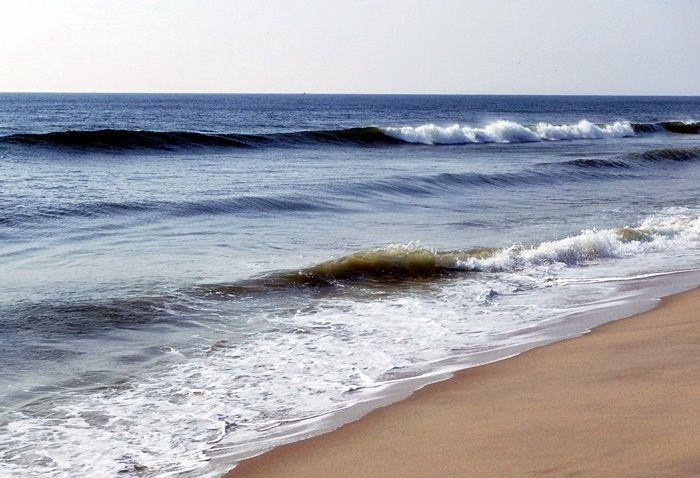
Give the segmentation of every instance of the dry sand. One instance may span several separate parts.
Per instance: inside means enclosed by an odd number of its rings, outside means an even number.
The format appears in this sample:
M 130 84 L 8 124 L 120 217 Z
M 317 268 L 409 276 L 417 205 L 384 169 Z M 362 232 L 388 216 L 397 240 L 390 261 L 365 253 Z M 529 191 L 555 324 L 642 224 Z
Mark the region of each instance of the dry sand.
M 325 435 L 286 445 L 239 464 L 226 478 L 259 477 L 419 477 L 592 476 L 615 477 L 700 476 L 700 289 L 667 298 L 655 310 L 602 326 L 585 336 L 555 343 L 503 361 L 462 371 L 449 380 L 428 386 L 404 401 L 373 411 L 365 417 Z

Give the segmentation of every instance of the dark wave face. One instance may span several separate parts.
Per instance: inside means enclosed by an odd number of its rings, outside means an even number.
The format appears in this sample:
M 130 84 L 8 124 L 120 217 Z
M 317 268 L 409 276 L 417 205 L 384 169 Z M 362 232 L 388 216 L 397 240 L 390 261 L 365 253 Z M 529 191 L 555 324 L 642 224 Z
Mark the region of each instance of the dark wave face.
M 686 162 L 700 159 L 700 147 L 693 148 L 673 148 L 657 149 L 636 153 L 631 153 L 620 158 L 602 159 L 580 159 L 569 161 L 565 164 L 576 166 L 582 168 L 601 169 L 605 168 L 618 169 L 631 169 L 637 166 L 647 166 L 654 163 L 663 163 Z
M 76 149 L 110 149 L 114 150 L 151 149 L 160 149 L 167 150 L 207 146 L 229 147 L 240 148 L 250 147 L 249 144 L 236 138 L 223 135 L 214 135 L 192 132 L 164 132 L 121 130 L 106 129 L 93 131 L 63 131 L 40 134 L 19 134 L 2 137 L 1 142 L 29 146 L 39 146 L 48 148 L 57 147 Z
M 585 139 L 598 139 L 664 132 L 682 134 L 700 134 L 700 122 L 689 123 L 677 121 L 650 123 L 616 123 L 612 125 L 595 125 L 584 120 L 573 125 L 549 125 L 543 124 L 524 126 L 513 122 L 500 120 L 481 128 L 462 127 L 458 125 L 442 127 L 430 124 L 416 127 L 409 126 L 396 128 L 362 127 L 345 129 L 262 134 L 217 134 L 188 131 L 157 131 L 109 129 L 89 131 L 75 130 L 40 133 L 17 134 L 0 137 L 0 144 L 16 145 L 28 147 L 57 148 L 69 149 L 73 151 L 113 151 L 155 150 L 166 151 L 191 150 L 206 148 L 236 148 L 245 149 L 271 147 L 279 148 L 309 145 L 383 146 L 407 144 L 429 144 L 512 143 Z
M 0 143 L 49 148 L 69 148 L 75 150 L 109 150 L 114 151 L 147 149 L 169 151 L 202 148 L 238 148 L 281 147 L 316 143 L 320 144 L 375 145 L 397 144 L 402 142 L 386 135 L 379 128 L 368 127 L 338 130 L 318 131 L 307 131 L 288 133 L 257 134 L 212 134 L 184 131 L 166 132 L 110 129 L 91 131 L 63 131 L 40 134 L 18 134 L 0 137 Z
M 700 122 L 665 121 L 667 122 L 649 123 L 632 123 L 632 127 L 636 133 L 653 133 L 662 131 L 680 134 L 700 134 Z
M 299 270 L 271 272 L 264 275 L 228 284 L 212 284 L 199 286 L 197 291 L 207 297 L 225 299 L 232 297 L 294 291 L 300 288 L 308 290 L 335 288 L 337 292 L 343 292 L 343 285 L 358 284 L 364 287 L 381 288 L 386 290 L 416 283 L 429 283 L 455 275 L 475 271 L 463 266 L 465 261 L 486 259 L 501 250 L 497 248 L 474 248 L 466 250 L 442 251 L 434 251 L 410 244 L 408 245 L 394 245 L 381 249 L 361 251 L 327 261 Z

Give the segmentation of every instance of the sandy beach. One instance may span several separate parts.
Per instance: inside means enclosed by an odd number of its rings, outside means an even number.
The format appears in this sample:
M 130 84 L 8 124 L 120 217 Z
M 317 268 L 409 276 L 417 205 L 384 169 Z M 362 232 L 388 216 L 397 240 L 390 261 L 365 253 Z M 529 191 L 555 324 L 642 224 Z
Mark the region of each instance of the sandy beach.
M 374 411 L 358 421 L 346 425 L 330 433 L 280 447 L 242 463 L 224 477 L 434 477 L 499 476 L 700 476 L 700 294 L 700 288 L 663 299 L 655 310 L 597 327 L 592 333 L 532 350 L 513 358 L 459 372 L 453 378 L 424 388 L 408 399 Z

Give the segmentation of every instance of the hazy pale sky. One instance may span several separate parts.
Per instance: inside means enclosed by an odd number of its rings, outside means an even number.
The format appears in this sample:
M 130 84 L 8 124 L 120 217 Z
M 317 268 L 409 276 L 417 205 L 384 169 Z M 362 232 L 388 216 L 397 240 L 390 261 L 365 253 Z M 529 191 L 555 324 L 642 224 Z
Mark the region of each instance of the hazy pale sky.
M 269 0 L 0 0 L 0 91 L 159 92 L 274 92 L 575 94 L 677 94 L 700 95 L 700 0 L 515 1 L 437 0 L 365 1 Z

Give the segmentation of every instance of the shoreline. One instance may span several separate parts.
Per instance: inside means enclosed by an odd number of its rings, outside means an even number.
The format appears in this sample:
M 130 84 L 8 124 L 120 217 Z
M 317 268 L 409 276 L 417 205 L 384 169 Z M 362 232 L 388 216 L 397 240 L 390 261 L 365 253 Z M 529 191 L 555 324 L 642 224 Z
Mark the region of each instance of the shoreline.
M 693 380 L 700 375 L 700 353 L 691 346 L 700 342 L 700 288 L 662 298 L 659 307 L 595 327 L 592 333 L 551 343 L 503 360 L 458 371 L 449 379 L 428 385 L 403 400 L 378 409 L 331 432 L 281 446 L 244 461 L 223 476 L 229 478 L 252 476 L 417 476 L 478 474 L 560 474 L 575 473 L 628 476 L 657 465 L 656 473 L 677 470 L 680 476 L 700 472 L 700 453 L 690 449 L 700 438 L 700 403 L 700 381 Z M 686 380 L 669 380 L 685 376 Z

